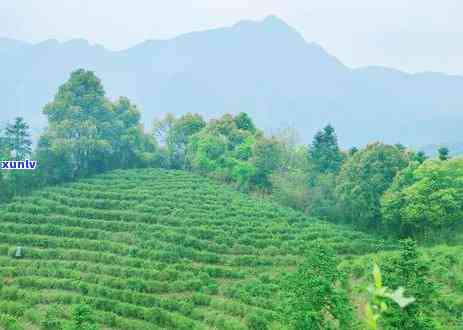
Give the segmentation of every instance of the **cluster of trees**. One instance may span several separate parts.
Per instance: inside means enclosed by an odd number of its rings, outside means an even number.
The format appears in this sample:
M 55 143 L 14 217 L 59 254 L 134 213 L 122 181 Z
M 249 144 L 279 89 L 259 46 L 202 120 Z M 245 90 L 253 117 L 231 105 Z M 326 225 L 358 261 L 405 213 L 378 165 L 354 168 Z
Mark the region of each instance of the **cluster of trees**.
M 43 112 L 48 117 L 48 128 L 40 138 L 34 151 L 32 153 L 29 128 L 22 118 L 16 118 L 13 124 L 8 124 L 0 138 L 0 159 L 5 160 L 32 158 L 38 161 L 38 170 L 34 172 L 18 171 L 1 171 L 0 194 L 4 200 L 27 191 L 34 187 L 74 180 L 113 169 L 158 166 L 160 162 L 156 141 L 153 136 L 144 132 L 140 119 L 140 112 L 128 99 L 123 97 L 114 102 L 107 99 L 101 81 L 90 71 L 78 70 L 72 73 L 68 81 L 60 87 L 52 102 L 46 105 Z
M 279 202 L 304 211 L 314 216 L 336 222 L 346 222 L 372 230 L 385 230 L 404 236 L 424 236 L 431 230 L 457 225 L 463 214 L 461 202 L 463 195 L 463 164 L 461 159 L 450 159 L 448 149 L 440 148 L 438 160 L 428 160 L 423 153 L 410 150 L 401 145 L 370 144 L 360 150 L 356 147 L 344 152 L 339 146 L 334 128 L 329 125 L 316 134 L 308 148 L 297 144 L 294 133 L 288 130 L 268 139 L 247 114 L 227 115 L 207 121 L 198 114 L 188 113 L 177 118 L 170 114 L 154 122 L 154 132 L 146 133 L 140 121 L 140 111 L 124 96 L 113 102 L 107 98 L 100 80 L 90 71 L 76 70 L 59 89 L 53 100 L 43 110 L 48 119 L 48 128 L 40 138 L 33 154 L 27 125 L 20 117 L 6 127 L 0 138 L 0 159 L 32 157 L 38 161 L 38 170 L 33 173 L 22 171 L 0 172 L 0 193 L 3 199 L 26 191 L 33 187 L 73 180 L 113 169 L 143 167 L 159 167 L 188 170 L 216 178 L 244 190 L 268 193 Z
M 60 87 L 52 102 L 44 107 L 44 113 L 48 119 L 48 128 L 39 140 L 37 148 L 37 155 L 44 180 L 51 183 L 75 179 L 118 168 L 131 168 L 157 165 L 157 146 L 153 137 L 145 133 L 140 121 L 140 111 L 126 98 L 120 98 L 114 103 L 107 99 L 101 82 L 91 71 L 77 70 L 71 74 L 70 79 Z
M 439 149 L 439 159 L 428 159 L 423 153 L 410 150 L 399 144 L 391 145 L 380 143 L 372 143 L 359 150 L 355 148 L 345 151 L 340 150 L 334 129 L 329 125 L 316 134 L 312 143 L 307 149 L 301 151 L 300 147 L 291 147 L 294 160 L 306 157 L 306 161 L 293 162 L 294 167 L 283 167 L 272 175 L 274 197 L 281 202 L 303 209 L 314 216 L 332 221 L 353 224 L 362 228 L 377 231 L 385 231 L 405 237 L 414 237 L 425 238 L 431 231 L 447 229 L 453 229 L 460 224 L 463 214 L 463 207 L 459 201 L 463 200 L 463 158 L 450 159 L 448 148 Z
M 155 135 L 159 138 L 161 145 L 160 149 L 164 166 L 169 168 L 189 170 L 214 177 L 228 183 L 236 184 L 238 188 L 247 190 L 258 188 L 269 191 L 271 187 L 269 179 L 271 173 L 279 167 L 281 162 L 281 152 L 279 142 L 273 138 L 266 138 L 262 132 L 256 128 L 253 122 L 246 113 L 241 113 L 235 116 L 227 114 L 218 119 L 214 119 L 207 122 L 199 115 L 189 113 L 178 118 L 168 114 L 162 119 L 155 122 Z

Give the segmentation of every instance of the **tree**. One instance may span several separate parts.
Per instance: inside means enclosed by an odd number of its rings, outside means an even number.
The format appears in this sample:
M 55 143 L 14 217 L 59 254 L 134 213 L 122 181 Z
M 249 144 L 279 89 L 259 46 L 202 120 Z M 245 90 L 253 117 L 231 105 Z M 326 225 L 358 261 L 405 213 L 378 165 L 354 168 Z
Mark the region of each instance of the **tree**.
M 328 124 L 323 130 L 318 132 L 314 137 L 313 141 L 308 151 L 309 161 L 308 184 L 308 197 L 307 210 L 311 215 L 333 221 L 337 219 L 337 213 L 335 199 L 335 179 L 343 162 L 345 157 L 339 148 L 337 139 L 334 128 Z
M 336 187 L 336 179 L 337 177 L 335 173 L 327 173 L 323 174 L 320 174 L 314 177 L 309 175 L 309 181 L 307 197 L 307 212 L 311 215 L 315 217 L 334 222 L 338 222 L 341 217 L 339 213 L 339 208 L 337 204 L 335 191 Z
M 384 224 L 392 231 L 406 237 L 412 236 L 424 238 L 440 230 L 450 230 L 461 221 L 463 214 L 463 206 L 461 202 L 463 198 L 463 159 L 454 159 L 446 161 L 429 160 L 422 164 L 413 163 L 398 174 L 391 186 L 381 199 L 381 210 Z
M 248 115 L 247 113 L 241 112 L 234 119 L 237 128 L 239 129 L 248 131 L 252 133 L 255 133 L 256 129 L 252 120 Z
M 252 163 L 256 169 L 254 181 L 257 186 L 268 190 L 271 188 L 270 175 L 274 172 L 281 166 L 282 160 L 282 149 L 278 141 L 274 138 L 269 139 L 263 138 L 255 142 L 253 153 Z
M 340 272 L 338 268 L 339 261 L 337 259 L 334 250 L 325 244 L 316 242 L 308 247 L 305 258 L 302 264 L 298 266 L 296 271 L 285 276 L 282 280 L 281 286 L 282 292 L 281 306 L 284 318 L 291 329 L 301 330 L 310 329 L 330 329 L 335 327 L 334 324 L 338 323 L 340 329 L 351 329 L 354 321 L 353 312 L 348 297 L 347 292 L 340 285 L 346 281 L 344 273 Z
M 380 200 L 383 193 L 388 189 L 397 173 L 408 165 L 410 156 L 408 152 L 396 146 L 374 143 L 359 151 L 347 160 L 341 169 L 336 181 L 336 189 L 335 193 L 337 201 L 343 216 L 347 221 L 366 227 L 377 228 L 381 223 Z
M 344 157 L 339 148 L 335 131 L 331 125 L 327 125 L 324 129 L 316 134 L 309 149 L 309 160 L 315 172 L 321 174 L 338 172 L 342 164 Z
M 351 148 L 350 148 L 348 152 L 349 156 L 353 156 L 354 154 L 358 152 L 358 148 L 357 147 L 353 147 Z
M 30 138 L 29 127 L 22 117 L 17 117 L 12 124 L 7 124 L 3 136 L 0 136 L 0 159 L 5 160 L 9 160 L 13 159 L 18 160 L 23 160 L 31 155 L 31 147 L 32 143 Z M 0 173 L 0 182 L 3 186 L 1 190 L 4 201 L 11 197 L 25 192 L 35 185 L 35 173 L 28 171 L 9 171 L 4 174 Z
M 413 157 L 412 155 L 412 160 L 417 162 L 421 164 L 422 163 L 428 158 L 424 152 L 423 151 L 419 151 L 416 153 L 414 153 Z
M 113 153 L 111 164 L 107 165 L 113 168 L 128 168 L 141 167 L 149 165 L 159 165 L 159 160 L 157 159 L 158 149 L 155 139 L 151 136 L 144 133 L 142 124 L 140 122 L 140 113 L 135 105 L 132 104 L 129 99 L 122 97 L 112 105 L 112 110 L 114 118 L 112 121 L 111 132 L 112 155 Z
M 14 119 L 13 124 L 7 124 L 3 138 L 6 144 L 6 149 L 8 149 L 15 159 L 19 160 L 24 159 L 31 154 L 31 148 L 32 142 L 30 138 L 29 127 L 22 117 L 18 117 Z
M 174 115 L 170 113 L 167 113 L 164 117 L 164 118 L 159 119 L 155 119 L 153 125 L 153 133 L 156 140 L 162 147 L 166 147 L 169 133 L 173 126 L 176 119 Z
M 49 126 L 44 138 L 48 140 L 49 151 L 69 164 L 68 168 L 72 171 L 69 176 L 73 179 L 104 171 L 108 166 L 107 161 L 112 152 L 111 134 L 113 114 L 110 103 L 105 97 L 105 93 L 100 80 L 95 76 L 93 72 L 80 69 L 72 73 L 69 80 L 61 86 L 53 101 L 44 107 L 44 113 L 48 118 Z
M 438 157 L 441 161 L 445 161 L 449 159 L 449 149 L 446 147 L 442 147 L 438 149 Z
M 275 137 L 279 143 L 281 154 L 281 166 L 270 175 L 270 179 L 272 190 L 272 198 L 281 204 L 290 207 L 301 210 L 305 210 L 307 205 L 308 197 L 308 163 L 307 148 L 297 144 L 298 138 L 297 132 L 293 129 L 288 127 L 281 130 Z
M 278 165 L 278 149 L 274 141 L 264 140 L 262 133 L 257 130 L 253 129 L 254 125 L 248 116 L 244 114 L 239 114 L 239 120 L 232 115 L 226 114 L 220 118 L 212 120 L 198 132 L 189 136 L 186 155 L 186 163 L 195 171 L 212 176 L 226 182 L 235 183 L 239 189 L 246 190 L 258 187 L 268 189 L 268 176 L 274 167 Z
M 169 131 L 167 138 L 167 145 L 171 168 L 180 169 L 184 169 L 187 167 L 186 160 L 187 145 L 191 136 L 200 131 L 206 126 L 204 119 L 198 114 L 187 113 L 174 121 Z
M 211 174 L 218 171 L 223 163 L 224 156 L 227 149 L 227 140 L 222 136 L 216 135 L 203 131 L 192 136 L 188 146 L 188 161 L 191 165 L 192 169 L 202 174 Z

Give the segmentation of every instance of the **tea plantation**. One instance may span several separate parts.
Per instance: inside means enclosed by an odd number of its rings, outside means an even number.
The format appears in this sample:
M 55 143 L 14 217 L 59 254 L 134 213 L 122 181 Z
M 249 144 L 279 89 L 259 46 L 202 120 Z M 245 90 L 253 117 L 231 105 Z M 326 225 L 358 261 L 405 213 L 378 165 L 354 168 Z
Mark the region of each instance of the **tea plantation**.
M 116 171 L 77 182 L 39 190 L 27 197 L 17 198 L 0 208 L 0 314 L 15 317 L 19 329 L 45 329 L 52 309 L 57 322 L 65 324 L 70 320 L 72 306 L 85 303 L 94 311 L 96 322 L 104 329 L 239 329 L 258 328 L 256 324 L 279 324 L 276 278 L 283 273 L 292 270 L 300 258 L 305 243 L 319 238 L 332 245 L 339 254 L 350 260 L 363 260 L 358 256 L 392 249 L 391 244 L 361 233 L 306 217 L 300 213 L 264 200 L 252 198 L 203 177 L 186 172 L 149 169 Z M 17 247 L 22 247 L 22 257 L 16 258 Z M 2 318 L 2 328 L 9 321 Z

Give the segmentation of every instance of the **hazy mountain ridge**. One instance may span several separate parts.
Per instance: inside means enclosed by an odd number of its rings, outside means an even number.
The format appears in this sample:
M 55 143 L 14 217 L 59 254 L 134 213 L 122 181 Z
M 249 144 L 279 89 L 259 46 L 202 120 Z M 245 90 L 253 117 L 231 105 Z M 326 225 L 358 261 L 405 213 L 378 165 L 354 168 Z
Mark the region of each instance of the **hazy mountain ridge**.
M 52 39 L 35 45 L 7 39 L 0 39 L 0 106 L 7 111 L 0 121 L 4 121 L 21 114 L 36 128 L 44 127 L 45 120 L 41 113 L 42 107 L 51 100 L 59 85 L 67 79 L 71 71 L 81 67 L 95 71 L 102 80 L 110 98 L 126 95 L 142 108 L 145 123 L 149 125 L 155 116 L 168 112 L 180 114 L 187 112 L 198 112 L 209 118 L 223 113 L 244 111 L 251 114 L 259 126 L 273 132 L 284 126 L 294 126 L 305 142 L 320 128 L 329 122 L 336 126 L 342 145 L 358 145 L 379 139 L 392 143 L 398 142 L 414 145 L 421 145 L 463 140 L 463 132 L 459 129 L 463 120 L 463 77 L 434 73 L 410 74 L 383 67 L 368 67 L 353 69 L 346 66 L 315 43 L 307 43 L 298 32 L 273 15 L 260 22 L 242 21 L 230 27 L 190 33 L 167 40 L 150 40 L 123 51 L 110 51 L 99 45 L 91 45 L 85 40 L 77 39 L 62 43 Z

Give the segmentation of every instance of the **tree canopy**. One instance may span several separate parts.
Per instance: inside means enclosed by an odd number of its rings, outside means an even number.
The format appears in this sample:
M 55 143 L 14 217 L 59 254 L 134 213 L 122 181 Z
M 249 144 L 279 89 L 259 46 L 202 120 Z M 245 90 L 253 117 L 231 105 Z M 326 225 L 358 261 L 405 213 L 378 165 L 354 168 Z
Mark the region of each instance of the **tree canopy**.
M 72 179 L 102 172 L 109 169 L 133 167 L 153 162 L 156 158 L 151 154 L 156 150 L 155 140 L 144 134 L 140 121 L 140 114 L 136 107 L 126 98 L 121 98 L 113 104 L 105 96 L 105 92 L 100 80 L 95 76 L 93 72 L 80 69 L 72 73 L 68 81 L 60 87 L 52 102 L 46 105 L 44 112 L 48 119 L 49 126 L 39 142 L 38 154 L 42 158 L 45 174 L 51 181 L 63 179 Z
M 422 164 L 412 163 L 406 168 L 400 172 L 381 200 L 381 209 L 385 225 L 405 236 L 419 235 L 423 236 L 429 234 L 434 230 L 449 229 L 460 223 L 463 218 L 463 206 L 461 202 L 463 198 L 463 158 L 445 161 L 435 160 L 428 160 Z
M 389 187 L 397 173 L 408 165 L 410 156 L 408 152 L 401 147 L 379 143 L 374 143 L 357 152 L 347 160 L 341 169 L 339 175 L 336 180 L 336 196 L 340 207 L 347 221 L 363 226 L 370 227 L 377 227 L 381 222 L 380 203 L 380 199 L 382 195 Z

